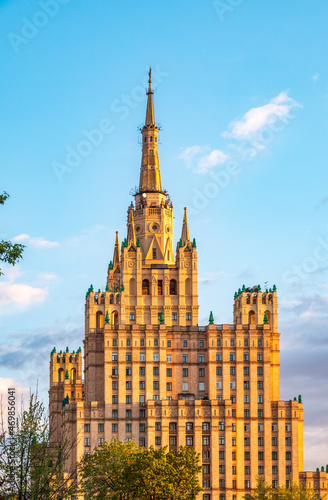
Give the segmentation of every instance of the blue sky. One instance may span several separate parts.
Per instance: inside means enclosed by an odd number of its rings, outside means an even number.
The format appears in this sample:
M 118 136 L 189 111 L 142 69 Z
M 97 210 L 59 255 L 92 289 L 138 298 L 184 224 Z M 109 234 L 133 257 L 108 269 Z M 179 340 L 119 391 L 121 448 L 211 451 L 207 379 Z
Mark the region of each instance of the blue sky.
M 156 121 L 162 125 L 160 155 L 163 187 L 169 191 L 175 207 L 175 239 L 179 239 L 184 205 L 188 206 L 191 235 L 198 240 L 200 324 L 205 324 L 212 309 L 217 323 L 232 323 L 233 293 L 244 284 L 277 285 L 280 307 L 281 355 L 281 399 L 303 394 L 305 425 L 305 467 L 312 469 L 328 461 L 328 452 L 327 399 L 321 396 L 327 384 L 328 229 L 327 222 L 328 195 L 327 140 L 328 83 L 326 22 L 328 7 L 325 1 L 244 0 L 157 2 L 96 2 L 65 0 L 19 2 L 2 0 L 0 4 L 1 126 L 2 188 L 12 196 L 1 210 L 1 237 L 27 244 L 23 261 L 14 268 L 6 268 L 0 283 L 0 323 L 1 331 L 0 388 L 4 393 L 11 382 L 22 388 L 35 387 L 38 377 L 40 392 L 47 402 L 49 352 L 52 347 L 75 349 L 82 344 L 84 297 L 89 284 L 104 288 L 108 262 L 112 258 L 115 229 L 124 237 L 127 207 L 132 199 L 128 192 L 138 183 L 141 154 L 137 127 L 144 121 L 146 77 L 149 65 L 153 65 Z

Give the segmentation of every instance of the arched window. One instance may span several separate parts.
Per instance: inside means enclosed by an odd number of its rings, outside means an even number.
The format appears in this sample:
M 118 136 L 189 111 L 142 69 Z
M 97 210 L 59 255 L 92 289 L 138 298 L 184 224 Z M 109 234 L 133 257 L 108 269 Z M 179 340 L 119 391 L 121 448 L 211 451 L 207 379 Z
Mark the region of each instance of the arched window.
M 170 281 L 170 295 L 176 295 L 177 293 L 177 284 L 176 280 L 172 279 Z
M 253 304 L 256 304 L 257 302 L 257 296 L 255 293 L 253 296 Z
M 250 304 L 250 295 L 247 294 L 246 297 L 246 303 L 249 304 Z
M 120 304 L 120 296 L 118 293 L 116 296 L 116 304 Z
M 271 315 L 270 311 L 266 310 L 265 312 L 266 312 L 268 319 L 268 323 L 271 327 Z
M 149 280 L 145 279 L 142 282 L 142 295 L 149 295 Z
M 112 324 L 117 325 L 118 323 L 118 313 L 117 311 L 113 311 L 112 314 Z
M 273 302 L 272 295 L 269 295 L 268 298 L 268 304 L 271 304 L 272 306 Z
M 249 311 L 249 322 L 248 320 L 249 325 L 255 325 L 255 312 L 253 311 Z
M 96 316 L 96 329 L 98 330 L 103 328 L 103 313 L 101 311 L 97 311 Z
M 103 294 L 101 294 L 100 304 L 101 302 L 101 304 L 105 304 L 105 295 Z
M 262 304 L 266 304 L 266 295 L 264 294 L 262 294 Z
M 136 295 L 136 282 L 134 278 L 131 278 L 129 282 L 129 289 L 130 297 L 132 294 L 132 296 Z
M 61 367 L 58 371 L 58 382 L 64 382 L 64 371 Z
M 112 293 L 110 296 L 110 304 L 114 304 L 114 296 Z
M 98 304 L 98 295 L 94 295 L 94 300 L 95 304 Z
M 189 278 L 187 278 L 185 282 L 185 295 L 191 295 L 191 279 Z
M 71 370 L 70 376 L 71 375 L 70 377 L 71 381 L 75 381 L 76 379 L 76 370 L 77 369 L 73 368 Z

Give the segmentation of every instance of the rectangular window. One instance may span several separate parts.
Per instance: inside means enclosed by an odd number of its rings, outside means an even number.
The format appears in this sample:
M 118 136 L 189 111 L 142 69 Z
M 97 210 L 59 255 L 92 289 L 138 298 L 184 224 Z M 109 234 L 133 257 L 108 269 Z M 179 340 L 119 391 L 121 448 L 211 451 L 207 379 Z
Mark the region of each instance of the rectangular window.
M 166 356 L 166 361 L 167 363 L 171 363 L 172 361 L 172 355 L 171 354 Z
M 186 314 L 186 320 L 189 321 L 191 320 L 191 314 L 192 313 L 188 312 Z
M 222 388 L 222 381 L 217 381 L 216 384 L 216 388 L 217 390 L 221 390 Z
M 234 395 L 230 395 L 230 399 L 232 404 L 235 404 L 236 402 L 236 396 Z
M 118 424 L 112 424 L 112 433 L 114 433 L 118 432 Z
M 278 468 L 275 464 L 273 467 L 272 465 L 272 474 L 277 474 L 278 472 Z
M 257 375 L 263 375 L 263 368 L 262 366 L 258 366 L 257 369 Z
M 145 403 L 145 395 L 140 395 L 139 397 L 139 401 L 141 404 Z
M 158 280 L 157 285 L 158 295 L 162 295 L 163 293 L 163 282 L 162 280 Z
M 145 447 L 145 438 L 139 438 L 139 447 Z
M 219 453 L 219 458 L 220 460 L 224 460 L 225 458 L 225 454 L 224 450 L 220 450 Z
M 104 425 L 103 423 L 99 423 L 98 426 L 98 432 L 102 433 L 103 431 L 104 433 Z
M 262 437 L 258 437 L 258 446 L 264 446 L 264 438 Z
M 139 418 L 145 418 L 145 409 L 140 409 L 139 412 Z
M 250 452 L 248 451 L 247 450 L 244 454 L 244 459 L 247 460 L 245 461 L 250 460 Z
M 263 395 L 258 395 L 258 402 L 259 404 L 263 403 Z
M 132 381 L 126 381 L 126 390 L 132 390 Z
M 159 400 L 159 395 L 155 394 L 157 395 L 153 395 L 153 400 Z
M 216 361 L 222 361 L 222 354 L 220 353 L 216 353 Z
M 258 466 L 258 475 L 264 475 L 264 466 Z
M 112 353 L 112 361 L 118 361 L 118 353 L 116 352 L 114 353 Z
M 205 377 L 205 368 L 199 368 L 199 377 Z
M 264 414 L 263 409 L 258 409 L 258 418 L 263 418 Z
M 232 337 L 230 340 L 230 346 L 234 347 L 235 343 L 234 339 Z
M 291 430 L 291 425 L 292 424 L 289 423 L 285 424 L 285 430 L 286 432 L 290 432 Z
M 225 487 L 225 479 L 219 479 L 219 488 L 220 488 L 224 489 Z
M 183 354 L 182 358 L 182 362 L 184 363 L 188 363 L 188 354 Z
M 202 436 L 202 445 L 205 446 L 209 446 L 210 444 L 210 437 L 208 436 Z M 220 442 L 220 436 L 219 438 L 219 444 L 223 444 L 221 443 Z
M 132 404 L 132 396 L 130 395 L 126 395 L 126 404 Z
M 145 425 L 144 423 L 140 423 L 139 426 L 139 432 L 145 432 Z
M 250 396 L 247 394 L 245 394 L 244 397 L 244 403 L 247 404 L 250 402 Z
M 187 340 L 183 340 L 183 347 L 187 347 Z
M 118 410 L 114 409 L 116 410 L 112 410 L 112 418 L 118 418 Z
M 112 375 L 117 376 L 118 374 L 118 367 L 112 367 Z
M 200 348 L 203 348 L 204 346 L 204 341 L 202 340 L 201 339 L 199 344 Z
M 205 355 L 203 354 L 199 354 L 199 363 L 204 363 L 205 361 Z
M 287 467 L 286 465 L 286 474 L 291 474 L 292 470 L 292 468 L 289 464 Z
M 257 388 L 259 389 L 263 389 L 263 381 L 258 381 L 257 384 Z
M 216 367 L 216 375 L 222 375 L 222 367 Z
M 171 340 L 167 340 L 167 347 L 171 347 Z
M 258 338 L 258 346 L 262 346 L 262 339 L 260 338 Z
M 161 431 L 161 423 L 159 422 L 155 422 L 155 431 Z
M 145 340 L 146 339 L 142 338 L 140 340 L 140 346 L 144 346 L 145 344 Z
M 244 340 L 244 346 L 247 347 L 249 345 L 248 340 L 246 337 Z
M 132 430 L 132 424 L 130 423 L 126 423 L 126 432 L 130 433 Z
M 230 361 L 235 361 L 235 353 L 234 352 L 230 352 Z
M 176 437 L 174 436 L 170 436 L 169 438 L 169 442 L 170 446 L 175 446 L 176 444 Z
M 132 367 L 126 367 L 126 374 L 127 376 L 131 376 L 132 374 Z
M 186 446 L 193 446 L 193 436 L 186 436 Z
M 126 412 L 126 418 L 132 418 L 132 411 L 131 409 L 127 409 Z
M 243 356 L 243 360 L 245 361 L 249 361 L 249 353 L 244 353 Z
M 230 375 L 235 375 L 236 374 L 236 370 L 235 366 L 231 366 L 230 369 Z
M 278 455 L 277 451 L 273 451 L 272 454 L 272 460 L 277 460 L 278 459 Z
M 188 382 L 183 382 L 182 387 L 183 385 L 183 391 L 188 391 Z
M 236 475 L 236 466 L 232 466 L 232 474 L 235 475 Z
M 168 377 L 172 377 L 172 369 L 171 368 L 167 368 L 166 371 L 166 376 Z
M 144 390 L 145 388 L 145 381 L 139 381 L 139 388 L 140 390 Z
M 202 429 L 205 430 L 210 430 L 210 422 L 203 422 L 202 425 Z
M 244 426 L 244 432 L 249 432 L 250 428 L 250 425 L 247 423 L 245 423 Z
M 84 424 L 84 432 L 85 432 L 89 433 L 90 431 L 90 424 Z
M 286 453 L 286 460 L 291 460 L 291 453 L 292 452 L 288 451 Z
M 250 466 L 245 466 L 245 475 L 250 475 Z
M 117 340 L 115 337 L 112 342 L 113 347 L 114 346 L 117 346 Z
M 250 413 L 249 409 L 244 409 L 244 418 L 249 418 L 250 417 Z
M 249 437 L 245 437 L 244 440 L 244 445 L 246 446 L 250 446 L 250 438 Z
M 84 446 L 86 447 L 90 447 L 90 438 L 84 438 Z
M 177 429 L 177 425 L 176 422 L 170 422 L 169 425 L 169 430 L 171 431 L 175 431 Z
M 157 352 L 155 353 L 153 353 L 153 361 L 159 361 L 159 353 Z
M 258 460 L 261 461 L 264 459 L 264 453 L 265 452 L 261 451 L 259 452 L 258 453 Z
M 248 376 L 249 374 L 249 367 L 247 366 L 248 367 L 244 367 L 243 371 L 244 375 Z
M 285 443 L 286 441 L 286 446 L 291 446 L 291 437 L 286 437 Z
M 182 371 L 182 376 L 184 377 L 188 377 L 188 368 L 183 368 Z
M 199 391 L 204 391 L 205 389 L 205 383 L 203 382 L 199 382 Z
M 166 383 L 166 391 L 172 391 L 172 383 L 170 382 L 168 383 Z
M 259 425 L 258 423 L 258 430 L 259 432 L 263 432 L 264 430 L 264 425 L 260 423 Z
M 262 353 L 257 353 L 257 361 L 262 361 L 263 360 L 263 356 Z
M 249 388 L 249 381 L 247 380 L 248 381 L 244 381 L 244 390 L 248 390 Z
M 155 390 L 159 390 L 159 381 L 153 381 L 153 389 Z
M 128 338 L 126 340 L 126 345 L 129 346 L 131 345 L 131 340 L 132 339 Z
M 177 320 L 177 314 L 178 313 L 174 312 L 172 314 L 172 319 L 173 321 Z
M 272 483 L 272 488 L 275 489 L 276 489 L 278 485 L 278 481 L 277 480 L 273 480 Z
M 236 432 L 236 423 L 232 423 L 232 432 Z
M 223 436 L 219 436 L 219 445 L 224 445 L 225 441 L 225 437 Z
M 112 395 L 112 404 L 117 404 L 118 402 L 118 396 L 116 395 Z
M 153 259 L 156 259 L 156 248 L 153 248 L 152 253 Z
M 112 381 L 112 390 L 118 390 L 118 381 L 114 381 L 116 380 Z
M 250 489 L 250 480 L 245 480 L 245 489 L 248 489 L 246 490 Z
M 272 446 L 277 446 L 277 437 L 272 437 Z
M 140 376 L 144 376 L 145 374 L 145 367 L 139 367 L 139 374 Z
M 217 346 L 221 346 L 221 340 L 218 336 L 217 341 Z
M 193 422 L 186 422 L 186 430 L 193 430 Z
M 230 389 L 234 389 L 232 390 L 236 389 L 236 382 L 234 381 L 230 381 Z
M 140 361 L 143 362 L 145 361 L 145 353 L 140 353 Z
M 130 320 L 135 320 L 135 313 L 133 312 L 131 313 L 130 314 Z

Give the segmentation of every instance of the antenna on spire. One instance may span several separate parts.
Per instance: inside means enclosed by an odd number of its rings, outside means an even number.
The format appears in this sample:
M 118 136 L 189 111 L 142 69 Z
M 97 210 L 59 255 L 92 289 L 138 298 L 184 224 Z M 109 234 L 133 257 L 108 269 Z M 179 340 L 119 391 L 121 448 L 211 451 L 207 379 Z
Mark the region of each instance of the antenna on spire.
M 151 77 L 152 73 L 151 67 L 150 66 L 149 73 L 149 79 L 148 81 L 149 85 L 147 93 L 147 95 L 149 94 L 153 94 L 152 86 L 151 85 L 152 81 Z

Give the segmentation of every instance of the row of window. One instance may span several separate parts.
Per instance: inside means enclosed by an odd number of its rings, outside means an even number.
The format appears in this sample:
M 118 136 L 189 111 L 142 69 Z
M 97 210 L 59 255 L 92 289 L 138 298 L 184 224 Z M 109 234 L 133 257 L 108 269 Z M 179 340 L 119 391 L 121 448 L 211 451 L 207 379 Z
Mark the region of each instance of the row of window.
M 189 354 L 182 354 L 182 363 L 189 363 Z M 205 363 L 205 354 L 198 354 L 198 363 Z M 166 362 L 171 364 L 172 360 L 172 354 L 166 354 Z M 112 361 L 118 361 L 118 353 L 113 351 L 112 356 Z M 153 356 L 153 361 L 159 361 L 159 353 L 154 351 Z M 139 356 L 140 361 L 146 361 L 146 355 L 143 351 Z M 128 352 L 130 353 L 126 353 L 126 361 L 132 361 L 132 352 Z M 221 362 L 222 360 L 222 353 L 216 353 L 216 361 Z M 230 353 L 229 361 L 235 361 L 236 359 L 235 353 Z M 257 353 L 257 361 L 263 361 L 263 357 L 262 353 Z M 249 354 L 244 352 L 244 361 L 249 361 Z M 231 369 L 236 367 L 230 367 Z M 248 366 L 243 368 L 249 368 Z
M 230 346 L 233 347 L 237 346 L 236 341 L 236 339 L 232 338 L 230 338 Z M 258 338 L 257 341 L 257 345 L 258 347 L 262 347 L 263 345 L 263 340 L 262 338 Z M 249 345 L 249 340 L 248 338 L 244 338 L 244 347 L 248 347 Z M 222 345 L 221 340 L 222 339 L 218 337 L 217 340 L 217 346 L 221 346 Z M 227 340 L 225 345 L 227 346 Z M 254 341 L 253 344 L 254 346 Z
M 245 337 L 244 342 L 244 346 L 247 347 L 249 346 L 249 339 Z M 258 338 L 258 344 L 257 342 L 258 347 L 263 346 L 263 340 L 260 338 Z M 126 338 L 126 346 L 131 346 L 131 338 Z M 145 338 L 140 338 L 140 346 L 145 346 Z M 154 346 L 159 346 L 159 339 L 154 337 Z M 235 346 L 235 339 L 231 338 L 230 341 L 230 346 L 233 347 Z M 188 347 L 188 340 L 184 339 L 183 342 L 183 347 L 186 348 Z M 117 346 L 117 338 L 113 338 L 112 343 L 113 347 Z M 199 347 L 202 348 L 204 347 L 204 340 L 199 340 Z M 172 313 L 172 320 L 177 320 L 177 313 Z M 248 360 L 249 353 L 244 353 L 244 361 Z M 167 347 L 173 346 L 171 340 L 167 340 Z M 217 337 L 217 346 L 221 346 L 221 339 Z M 135 315 L 132 312 L 130 315 L 130 319 L 135 319 L 134 317 L 132 318 L 131 314 Z M 190 315 L 192 313 L 185 313 Z M 160 318 L 160 312 L 159 315 Z
M 189 369 L 185 367 L 182 370 L 182 377 L 189 377 Z M 139 375 L 143 376 L 146 374 L 146 370 L 144 366 L 140 366 L 139 369 Z M 132 367 L 127 365 L 126 370 L 126 376 L 132 376 Z M 198 373 L 199 377 L 205 377 L 205 368 L 199 368 Z M 222 374 L 222 366 L 217 366 L 216 369 L 216 375 L 221 376 Z M 230 370 L 230 375 L 236 375 L 236 367 L 231 365 Z M 257 370 L 257 375 L 263 375 L 263 367 L 258 365 Z M 114 366 L 116 367 L 112 367 L 112 375 L 117 376 L 118 374 L 118 367 Z M 172 369 L 167 367 L 166 372 L 166 376 L 171 378 L 172 374 Z M 153 367 L 153 375 L 159 375 L 159 367 Z M 263 381 L 257 381 L 257 389 L 263 389 Z M 245 376 L 249 376 L 249 367 L 244 367 L 243 372 Z M 249 389 L 249 380 L 244 380 L 244 389 Z
M 133 312 L 131 312 L 129 317 L 130 319 L 130 321 L 134 321 L 136 319 L 135 317 L 135 313 Z M 178 318 L 177 319 L 177 314 L 176 312 L 172 312 L 172 321 L 176 321 Z M 191 314 L 192 313 L 188 312 L 186 314 L 186 321 L 190 321 L 191 319 Z M 158 313 L 158 319 L 160 322 L 161 318 L 161 313 Z

